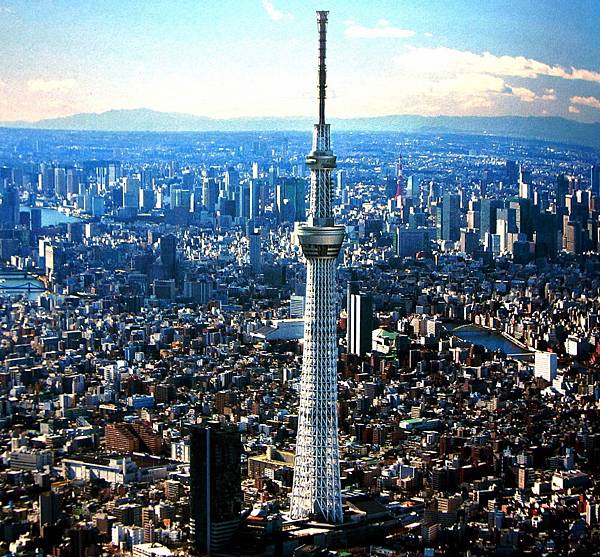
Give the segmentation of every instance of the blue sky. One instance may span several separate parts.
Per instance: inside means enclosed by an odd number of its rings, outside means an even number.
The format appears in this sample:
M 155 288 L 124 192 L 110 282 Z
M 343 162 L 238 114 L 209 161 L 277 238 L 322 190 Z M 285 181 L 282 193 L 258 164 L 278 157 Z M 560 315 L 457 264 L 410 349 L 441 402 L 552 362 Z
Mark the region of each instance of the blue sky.
M 600 1 L 592 0 L 388 0 L 353 1 L 239 0 L 144 0 L 0 0 L 0 120 L 34 119 L 116 108 L 144 107 L 218 117 L 314 115 L 317 46 L 315 9 L 330 9 L 328 53 L 329 115 L 346 117 L 392 114 L 513 114 L 558 115 L 585 121 L 600 121 Z

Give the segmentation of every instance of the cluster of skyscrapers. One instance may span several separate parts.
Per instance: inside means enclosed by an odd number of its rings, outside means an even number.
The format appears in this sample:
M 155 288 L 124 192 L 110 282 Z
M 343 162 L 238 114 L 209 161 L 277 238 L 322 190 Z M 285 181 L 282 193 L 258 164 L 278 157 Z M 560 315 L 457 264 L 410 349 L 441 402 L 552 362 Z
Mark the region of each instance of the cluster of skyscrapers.
M 8 553 L 83 557 L 104 552 L 139 557 L 182 554 L 319 556 L 334 548 L 352 549 L 355 554 L 495 554 L 591 552 L 600 531 L 599 477 L 600 325 L 598 279 L 600 171 L 595 152 L 494 138 L 388 134 L 359 135 L 339 134 L 334 155 L 326 112 L 326 38 L 328 12 L 318 13 L 318 117 L 307 156 L 305 134 L 144 135 L 135 146 L 128 135 L 110 134 L 110 146 L 94 137 L 72 152 L 60 131 L 44 136 L 47 152 L 23 130 L 0 131 L 0 237 L 0 549 Z

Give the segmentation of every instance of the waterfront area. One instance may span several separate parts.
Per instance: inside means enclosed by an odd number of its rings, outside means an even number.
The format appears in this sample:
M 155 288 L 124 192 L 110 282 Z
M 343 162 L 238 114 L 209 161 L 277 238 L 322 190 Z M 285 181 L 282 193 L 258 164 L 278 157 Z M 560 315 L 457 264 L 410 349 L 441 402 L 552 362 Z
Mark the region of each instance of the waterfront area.
M 474 344 L 479 345 L 490 351 L 495 351 L 499 350 L 508 355 L 516 355 L 526 353 L 527 349 L 506 338 L 496 331 L 492 331 L 484 328 L 472 325 L 463 325 L 456 327 L 446 327 L 450 332 L 465 341 Z
M 63 224 L 77 222 L 81 222 L 81 219 L 75 216 L 67 214 L 53 207 L 40 207 L 41 219 L 41 223 L 43 227 L 56 226 Z
M 0 269 L 0 296 L 7 296 L 17 298 L 23 295 L 32 300 L 37 300 L 41 294 L 45 289 L 43 282 L 32 276 L 26 273 L 10 271 L 7 272 Z

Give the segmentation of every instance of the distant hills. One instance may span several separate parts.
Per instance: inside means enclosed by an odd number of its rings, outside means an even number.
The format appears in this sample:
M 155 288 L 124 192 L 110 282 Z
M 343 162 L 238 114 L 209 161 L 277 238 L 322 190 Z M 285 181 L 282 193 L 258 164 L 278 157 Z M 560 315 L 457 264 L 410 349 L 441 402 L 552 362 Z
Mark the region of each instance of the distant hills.
M 583 123 L 559 117 L 517 116 L 484 117 L 474 116 L 439 116 L 391 115 L 389 116 L 340 119 L 331 119 L 332 127 L 337 131 L 349 131 L 431 133 L 460 133 L 514 137 L 577 144 L 600 149 L 600 123 Z M 148 109 L 128 109 L 124 110 L 111 110 L 100 113 L 84 113 L 33 122 L 18 121 L 12 122 L 0 122 L 1 127 L 64 130 L 138 132 L 183 132 L 272 131 L 311 130 L 312 118 L 246 118 L 216 119 L 183 113 L 161 112 Z

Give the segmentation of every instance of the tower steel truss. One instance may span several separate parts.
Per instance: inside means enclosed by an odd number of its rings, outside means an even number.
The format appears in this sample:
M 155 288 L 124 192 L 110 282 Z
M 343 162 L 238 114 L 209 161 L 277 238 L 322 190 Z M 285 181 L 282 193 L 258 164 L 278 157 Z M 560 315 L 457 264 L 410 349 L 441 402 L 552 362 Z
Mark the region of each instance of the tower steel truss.
M 335 293 L 336 283 L 336 260 L 344 238 L 344 226 L 335 225 L 332 209 L 331 171 L 336 167 L 336 159 L 330 146 L 330 126 L 325 123 L 326 71 L 326 36 L 328 11 L 317 11 L 319 38 L 318 92 L 319 104 L 319 121 L 314 127 L 311 153 L 305 158 L 311 172 L 310 205 L 307 221 L 298 227 L 297 234 L 307 265 L 306 299 L 304 321 L 304 348 L 293 488 L 291 497 L 290 514 L 293 519 L 311 518 L 337 524 L 343 521 L 340 481 L 337 408 L 337 349 Z

